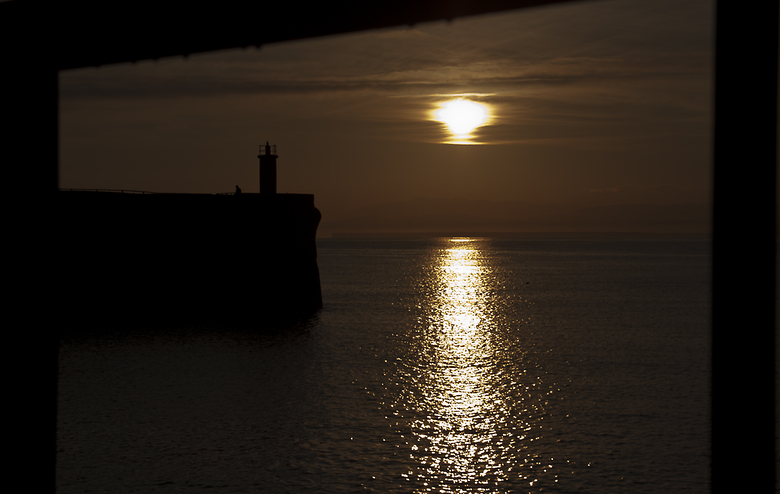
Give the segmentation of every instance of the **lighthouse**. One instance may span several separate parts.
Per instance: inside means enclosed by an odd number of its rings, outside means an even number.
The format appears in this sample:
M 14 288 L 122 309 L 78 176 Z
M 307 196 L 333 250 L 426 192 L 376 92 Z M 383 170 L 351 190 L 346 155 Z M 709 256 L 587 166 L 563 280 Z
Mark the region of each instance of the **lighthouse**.
M 260 194 L 267 195 L 276 195 L 276 162 L 277 158 L 276 149 L 276 145 L 271 146 L 268 142 L 264 145 L 260 145 L 259 156 L 259 170 Z

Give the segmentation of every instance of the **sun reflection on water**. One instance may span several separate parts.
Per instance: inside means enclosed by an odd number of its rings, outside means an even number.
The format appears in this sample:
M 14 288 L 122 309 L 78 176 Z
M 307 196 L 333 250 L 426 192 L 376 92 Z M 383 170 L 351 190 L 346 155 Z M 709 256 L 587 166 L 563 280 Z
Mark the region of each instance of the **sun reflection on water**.
M 496 314 L 491 302 L 494 289 L 494 273 L 478 248 L 478 243 L 467 239 L 451 239 L 438 256 L 426 302 L 428 309 L 424 327 L 420 328 L 426 336 L 420 347 L 422 354 L 419 375 L 415 377 L 419 391 L 413 403 L 419 414 L 410 424 L 414 438 L 410 457 L 418 463 L 416 478 L 419 482 L 416 492 L 496 492 L 501 484 L 510 479 L 525 478 L 518 463 L 528 463 L 528 457 L 521 461 L 524 439 L 533 440 L 535 436 L 531 415 L 525 420 L 516 413 L 523 400 L 517 392 L 518 383 L 511 380 L 503 367 L 502 342 L 495 336 Z
M 431 321 L 437 338 L 432 342 L 439 366 L 429 368 L 429 379 L 438 385 L 427 389 L 427 400 L 439 410 L 437 433 L 430 436 L 421 431 L 420 435 L 431 443 L 427 467 L 429 475 L 443 474 L 462 480 L 475 480 L 487 473 L 502 476 L 501 467 L 493 449 L 487 446 L 495 437 L 495 429 L 490 418 L 497 416 L 493 408 L 501 405 L 499 397 L 489 384 L 489 375 L 493 372 L 492 363 L 493 347 L 485 331 L 490 322 L 490 315 L 483 303 L 483 276 L 485 267 L 480 265 L 477 251 L 467 243 L 459 243 L 445 250 L 438 271 L 440 284 L 437 303 L 439 319 Z
M 424 269 L 410 273 L 412 291 L 402 304 L 412 315 L 413 324 L 396 335 L 399 353 L 385 376 L 389 402 L 381 402 L 394 432 L 394 448 L 403 465 L 401 492 L 440 493 L 492 492 L 505 493 L 551 488 L 569 466 L 567 460 L 559 458 L 561 437 L 557 428 L 550 428 L 550 401 L 558 386 L 546 376 L 540 360 L 548 350 L 534 347 L 532 303 L 525 299 L 526 289 L 515 260 L 500 256 L 487 239 L 451 238 L 432 245 Z

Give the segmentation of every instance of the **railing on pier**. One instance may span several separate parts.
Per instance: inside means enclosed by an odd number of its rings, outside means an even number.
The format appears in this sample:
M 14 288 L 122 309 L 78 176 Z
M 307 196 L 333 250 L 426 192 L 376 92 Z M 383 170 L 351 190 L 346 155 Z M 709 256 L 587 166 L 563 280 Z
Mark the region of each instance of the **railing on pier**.
M 116 193 L 139 194 L 156 194 L 156 192 L 121 189 L 94 189 L 72 188 L 59 188 L 60 191 L 66 191 L 89 192 L 99 192 Z
M 157 192 L 122 189 L 99 189 L 77 188 L 59 188 L 60 191 L 107 193 L 137 194 L 154 195 L 163 195 L 167 196 L 176 195 L 183 195 L 202 196 L 207 195 L 222 196 L 227 195 L 231 196 L 236 194 L 235 192 L 205 193 L 175 192 L 176 193 L 166 192 Z M 305 194 L 283 192 L 277 193 L 274 196 L 295 197 L 309 196 L 314 197 L 310 194 Z M 237 195 L 248 196 L 261 196 L 256 192 L 243 192 Z

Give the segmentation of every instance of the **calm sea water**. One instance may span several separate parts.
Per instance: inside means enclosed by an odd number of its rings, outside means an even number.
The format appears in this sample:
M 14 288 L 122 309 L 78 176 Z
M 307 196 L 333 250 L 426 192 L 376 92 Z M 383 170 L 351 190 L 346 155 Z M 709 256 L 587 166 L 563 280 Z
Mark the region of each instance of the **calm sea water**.
M 272 493 L 415 492 L 587 492 L 610 493 L 708 492 L 709 243 L 705 241 L 420 239 L 416 240 L 332 240 L 317 243 L 325 308 L 308 322 L 273 332 L 203 328 L 141 328 L 131 331 L 70 335 L 61 346 L 58 442 L 58 491 L 64 493 L 268 492 Z

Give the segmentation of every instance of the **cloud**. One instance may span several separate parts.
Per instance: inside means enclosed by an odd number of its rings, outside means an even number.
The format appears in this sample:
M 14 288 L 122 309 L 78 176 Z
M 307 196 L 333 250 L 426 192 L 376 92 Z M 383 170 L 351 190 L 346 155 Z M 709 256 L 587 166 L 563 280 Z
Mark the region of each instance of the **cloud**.
M 69 71 L 61 73 L 61 93 L 64 98 L 122 98 L 196 96 L 228 94 L 316 94 L 334 92 L 374 91 L 381 94 L 447 92 L 484 92 L 496 89 L 516 90 L 535 85 L 555 86 L 637 79 L 657 81 L 685 78 L 708 78 L 712 54 L 701 18 L 711 14 L 704 2 L 695 1 L 673 6 L 679 14 L 670 22 L 671 3 L 623 2 L 606 1 L 462 19 L 449 23 L 430 23 L 411 28 L 399 28 L 269 45 L 260 49 L 232 50 L 157 61 Z M 678 19 L 679 15 L 697 16 L 696 20 Z
M 611 187 L 613 188 L 593 189 L 588 189 L 588 192 L 593 193 L 614 193 L 618 192 L 621 188 L 622 187 Z
M 234 50 L 130 64 L 67 71 L 60 74 L 62 182 L 75 187 L 94 185 L 156 190 L 211 190 L 213 174 L 195 174 L 192 167 L 220 169 L 229 186 L 254 167 L 254 141 L 271 139 L 285 149 L 285 163 L 291 163 L 290 190 L 313 191 L 332 208 L 337 202 L 399 196 L 436 187 L 446 194 L 464 193 L 485 197 L 539 197 L 550 201 L 583 188 L 606 188 L 618 184 L 690 183 L 707 180 L 712 67 L 710 2 L 606 0 L 438 23 L 265 46 L 260 49 Z M 494 146 L 441 146 L 446 135 L 441 124 L 429 120 L 429 111 L 447 94 L 467 94 L 496 108 L 492 124 L 478 129 L 475 140 Z M 199 182 L 195 185 L 174 185 L 183 177 Z M 492 174 L 470 174 L 486 167 Z M 340 145 L 339 153 L 320 152 Z M 120 171 L 111 176 L 105 163 Z

